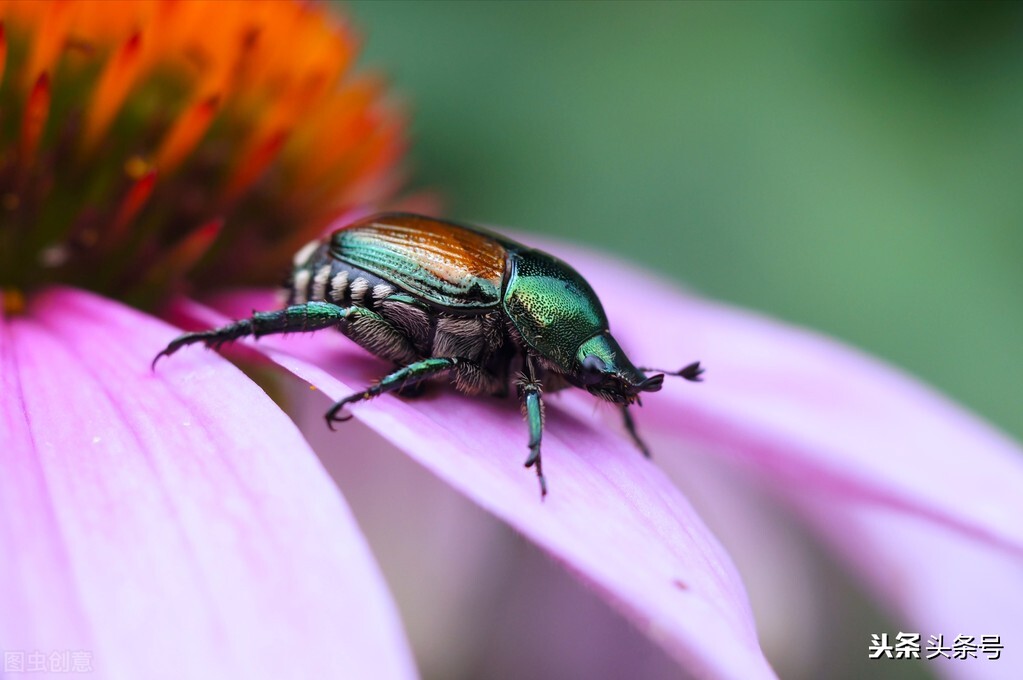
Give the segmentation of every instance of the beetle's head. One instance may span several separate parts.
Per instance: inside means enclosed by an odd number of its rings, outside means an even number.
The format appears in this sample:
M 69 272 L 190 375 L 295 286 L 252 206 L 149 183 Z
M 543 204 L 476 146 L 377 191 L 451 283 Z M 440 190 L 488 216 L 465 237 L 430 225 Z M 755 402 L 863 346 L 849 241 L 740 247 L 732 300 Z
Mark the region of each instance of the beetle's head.
M 658 391 L 664 375 L 647 376 L 632 364 L 608 330 L 608 321 L 600 302 L 590 285 L 566 263 L 540 251 L 526 250 L 516 253 L 514 268 L 505 292 L 504 307 L 512 323 L 524 342 L 542 361 L 544 366 L 559 373 L 570 383 L 608 401 L 619 404 L 631 404 L 637 401 L 640 393 Z
M 655 392 L 661 389 L 664 376 L 659 374 L 648 377 L 633 365 L 612 336 L 607 331 L 589 338 L 579 348 L 576 358 L 577 366 L 573 376 L 569 376 L 570 381 L 602 399 L 619 404 L 631 404 L 637 401 L 641 392 Z

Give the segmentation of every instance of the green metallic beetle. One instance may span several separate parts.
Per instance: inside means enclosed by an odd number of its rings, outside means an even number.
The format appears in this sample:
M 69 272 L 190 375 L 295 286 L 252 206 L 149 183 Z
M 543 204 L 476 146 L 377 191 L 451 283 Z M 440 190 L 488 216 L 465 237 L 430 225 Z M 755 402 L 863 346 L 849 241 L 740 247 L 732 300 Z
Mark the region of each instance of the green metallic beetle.
M 351 418 L 339 413 L 346 405 L 393 391 L 406 391 L 432 376 L 448 372 L 458 390 L 470 395 L 506 396 L 513 376 L 529 427 L 529 453 L 525 467 L 535 466 L 543 496 L 547 491 L 540 454 L 543 423 L 542 392 L 574 386 L 620 406 L 628 432 L 645 456 L 650 454 L 639 436 L 627 407 L 638 402 L 640 393 L 660 390 L 665 372 L 698 382 L 702 371 L 697 361 L 676 372 L 661 371 L 650 377 L 633 365 L 610 333 L 606 314 L 590 285 L 566 263 L 550 255 L 485 230 L 412 214 L 387 213 L 376 215 L 337 230 L 327 239 L 310 243 L 297 253 L 288 287 L 288 306 L 280 311 L 262 312 L 218 329 L 182 335 L 170 343 L 153 361 L 196 342 L 214 348 L 242 337 L 335 328 L 375 355 L 395 363 L 399 367 L 365 390 L 340 400 L 326 414 L 328 425 Z

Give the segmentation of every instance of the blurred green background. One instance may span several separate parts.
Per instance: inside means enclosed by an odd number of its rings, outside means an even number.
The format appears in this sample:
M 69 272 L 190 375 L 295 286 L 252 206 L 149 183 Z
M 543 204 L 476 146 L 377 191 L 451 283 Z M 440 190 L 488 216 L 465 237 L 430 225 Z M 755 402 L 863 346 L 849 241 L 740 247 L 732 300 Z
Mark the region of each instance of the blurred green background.
M 443 190 L 451 217 L 536 231 L 590 243 L 713 296 L 832 334 L 906 368 L 1021 439 L 1023 376 L 1023 189 L 1023 17 L 1020 4 L 815 3 L 482 3 L 356 2 L 350 7 L 367 43 L 363 62 L 388 73 L 410 104 L 417 185 Z

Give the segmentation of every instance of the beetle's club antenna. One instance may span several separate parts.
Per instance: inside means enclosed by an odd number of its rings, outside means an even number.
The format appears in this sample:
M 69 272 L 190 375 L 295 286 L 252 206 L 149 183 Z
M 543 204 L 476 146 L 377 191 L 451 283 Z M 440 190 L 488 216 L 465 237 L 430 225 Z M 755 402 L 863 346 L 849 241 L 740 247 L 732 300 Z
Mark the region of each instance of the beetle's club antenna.
M 688 365 L 677 371 L 670 371 L 648 367 L 639 367 L 642 372 L 652 372 L 681 377 L 692 382 L 702 382 L 702 375 L 706 370 L 700 366 L 700 362 L 696 361 Z

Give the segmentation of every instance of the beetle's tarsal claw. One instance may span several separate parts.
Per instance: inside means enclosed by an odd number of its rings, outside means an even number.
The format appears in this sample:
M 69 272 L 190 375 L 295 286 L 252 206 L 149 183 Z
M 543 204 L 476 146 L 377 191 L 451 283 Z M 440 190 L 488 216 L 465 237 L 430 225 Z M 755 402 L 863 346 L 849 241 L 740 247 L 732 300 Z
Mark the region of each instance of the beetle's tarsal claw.
M 153 359 L 151 363 L 151 371 L 155 373 L 155 368 L 157 363 L 161 358 L 165 356 L 169 356 L 172 352 L 168 351 L 168 349 L 164 349 L 156 355 Z
M 154 358 L 151 363 L 151 370 L 155 371 L 155 367 L 157 363 L 161 358 L 170 356 L 177 352 L 182 347 L 194 341 L 192 339 L 195 334 L 187 334 L 178 337 L 167 345 L 167 347 L 160 351 Z
M 538 480 L 540 487 L 542 500 L 547 494 L 547 486 L 546 479 L 543 473 L 541 461 L 539 454 L 539 450 L 534 454 L 532 452 L 525 462 L 526 469 L 535 466 Z
M 335 431 L 334 423 L 341 422 L 345 422 L 353 418 L 353 414 L 348 414 L 338 415 L 347 404 L 358 400 L 348 397 L 337 402 L 327 411 L 324 417 L 330 430 Z
M 535 466 L 541 491 L 541 500 L 547 495 L 547 488 L 546 479 L 542 470 L 542 465 L 539 445 L 531 446 L 530 453 L 525 462 L 524 467 L 529 468 Z
M 328 414 L 325 419 L 330 430 L 336 432 L 335 423 L 345 422 L 352 419 L 353 416 L 351 414 L 347 414 L 339 416 Z
M 700 365 L 699 360 L 688 365 L 679 371 L 678 375 L 689 381 L 696 382 L 702 382 L 702 375 L 705 371 Z

